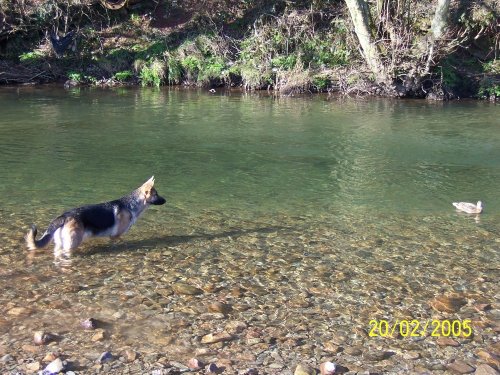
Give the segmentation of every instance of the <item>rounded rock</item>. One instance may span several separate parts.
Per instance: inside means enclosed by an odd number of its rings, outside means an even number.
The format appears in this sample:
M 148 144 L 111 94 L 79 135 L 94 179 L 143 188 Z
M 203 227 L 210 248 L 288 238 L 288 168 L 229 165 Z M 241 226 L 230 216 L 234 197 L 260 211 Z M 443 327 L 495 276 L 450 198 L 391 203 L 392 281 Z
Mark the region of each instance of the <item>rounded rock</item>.
M 328 362 L 321 363 L 320 368 L 320 374 L 323 375 L 331 375 L 335 374 L 336 367 L 335 363 L 327 361 Z

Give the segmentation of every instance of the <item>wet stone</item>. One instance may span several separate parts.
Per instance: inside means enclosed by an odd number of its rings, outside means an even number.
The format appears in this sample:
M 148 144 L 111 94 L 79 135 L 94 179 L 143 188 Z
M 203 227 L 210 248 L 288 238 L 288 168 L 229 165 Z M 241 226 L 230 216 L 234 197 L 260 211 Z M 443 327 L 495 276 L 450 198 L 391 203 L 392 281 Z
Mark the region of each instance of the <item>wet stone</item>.
M 316 370 L 311 367 L 305 364 L 298 364 L 296 368 L 295 367 L 294 375 L 316 375 Z
M 274 362 L 270 364 L 269 363 L 269 368 L 274 369 L 281 369 L 285 366 L 284 365 L 283 363 Z
M 415 360 L 421 358 L 421 356 L 420 352 L 416 351 L 408 351 L 403 354 L 403 358 L 409 360 Z
M 336 370 L 336 364 L 328 361 L 326 362 L 321 363 L 320 368 L 320 375 L 334 375 Z
M 226 324 L 225 329 L 228 333 L 233 334 L 237 334 L 243 332 L 246 328 L 247 330 L 247 325 L 245 322 L 239 321 L 231 321 Z
M 500 372 L 499 372 L 490 366 L 485 364 L 480 364 L 476 369 L 474 374 L 477 375 L 500 375 Z
M 113 355 L 109 352 L 103 352 L 99 357 L 97 361 L 98 363 L 102 363 L 113 360 Z
M 483 303 L 481 304 L 477 304 L 473 306 L 475 310 L 479 312 L 483 312 L 491 310 L 492 307 L 491 304 L 487 303 Z
M 359 356 L 363 353 L 360 347 L 354 346 L 353 347 L 349 347 L 345 348 L 344 353 L 353 356 Z
M 452 338 L 451 337 L 447 337 L 441 336 L 436 340 L 436 344 L 440 346 L 447 346 L 456 347 L 460 346 L 460 343 Z
M 210 344 L 215 343 L 228 341 L 232 339 L 232 337 L 229 333 L 225 332 L 221 332 L 219 333 L 211 333 L 206 335 L 202 337 L 201 342 L 205 344 Z
M 42 349 L 38 346 L 25 344 L 26 345 L 22 345 L 22 350 L 26 352 L 35 354 L 40 352 L 41 350 Z
M 37 361 L 35 362 L 34 362 L 26 364 L 26 369 L 29 371 L 36 371 L 40 370 L 41 366 L 39 362 Z
M 203 363 L 199 360 L 196 358 L 191 358 L 188 362 L 187 367 L 190 369 L 198 369 L 203 367 Z
M 205 373 L 209 374 L 213 374 L 218 372 L 219 370 L 218 366 L 215 363 L 211 363 L 207 365 L 205 369 Z
M 342 351 L 342 347 L 331 342 L 325 342 L 323 346 L 323 350 L 327 351 L 325 352 L 336 353 Z
M 104 340 L 105 336 L 105 334 L 104 330 L 97 330 L 96 333 L 92 335 L 91 340 L 94 342 L 96 342 Z
M 97 326 L 97 320 L 92 318 L 89 318 L 81 322 L 81 326 L 83 329 L 90 330 L 95 329 Z
M 382 351 L 372 350 L 368 350 L 363 353 L 363 358 L 368 361 L 375 362 L 381 361 L 386 359 L 390 357 L 395 354 L 392 352 Z
M 213 302 L 208 305 L 208 311 L 212 313 L 221 313 L 225 315 L 229 313 L 232 309 L 230 305 L 224 303 L 218 302 Z
M 124 351 L 123 355 L 126 362 L 131 362 L 135 361 L 138 357 L 138 355 L 136 351 L 129 349 L 128 349 Z
M 250 369 L 240 370 L 238 373 L 238 375 L 259 375 L 259 373 L 257 369 L 253 368 L 248 368 Z
M 59 355 L 57 353 L 53 352 L 48 352 L 45 356 L 42 361 L 46 363 L 48 363 L 53 361 L 59 357 Z
M 7 363 L 15 360 L 14 359 L 11 354 L 7 354 L 3 355 L 0 359 L 0 362 L 5 363 Z
M 497 355 L 493 353 L 484 350 L 480 350 L 475 354 L 485 362 L 490 365 L 495 367 L 500 368 L 500 357 Z
M 458 360 L 455 361 L 447 365 L 447 368 L 451 371 L 458 374 L 466 374 L 471 373 L 475 371 L 474 367 L 473 367 L 462 361 Z
M 59 358 L 56 358 L 55 360 L 51 362 L 46 366 L 44 370 L 44 375 L 45 373 L 52 374 L 57 374 L 65 368 L 63 361 Z
M 430 306 L 435 310 L 440 312 L 453 313 L 458 312 L 467 302 L 463 297 L 456 295 L 446 296 L 448 295 L 442 295 L 436 297 L 430 301 Z
M 15 307 L 7 311 L 7 314 L 10 315 L 15 316 L 28 315 L 31 311 L 30 309 L 23 307 Z
M 173 285 L 172 286 L 173 291 L 177 294 L 184 295 L 199 295 L 203 293 L 204 292 L 200 289 L 191 285 L 184 283 L 177 283 Z

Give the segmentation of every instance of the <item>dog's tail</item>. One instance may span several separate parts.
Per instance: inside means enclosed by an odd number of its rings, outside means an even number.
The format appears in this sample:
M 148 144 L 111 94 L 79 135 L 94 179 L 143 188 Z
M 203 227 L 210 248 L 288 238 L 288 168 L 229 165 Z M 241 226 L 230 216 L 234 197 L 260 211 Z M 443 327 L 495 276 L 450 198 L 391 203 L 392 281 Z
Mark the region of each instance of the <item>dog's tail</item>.
M 39 240 L 36 240 L 37 231 L 37 227 L 33 224 L 28 232 L 25 237 L 26 243 L 29 250 L 33 250 L 42 248 L 48 245 L 52 239 L 55 231 L 59 228 L 63 226 L 65 222 L 65 216 L 59 216 L 50 223 L 47 229 Z

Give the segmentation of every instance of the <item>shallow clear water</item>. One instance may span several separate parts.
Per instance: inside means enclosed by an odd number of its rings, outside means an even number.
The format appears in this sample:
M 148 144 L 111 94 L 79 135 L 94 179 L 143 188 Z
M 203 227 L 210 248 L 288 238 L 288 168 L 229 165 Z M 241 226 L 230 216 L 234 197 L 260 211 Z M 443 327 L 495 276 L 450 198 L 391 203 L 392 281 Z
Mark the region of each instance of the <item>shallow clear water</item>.
M 310 347 L 303 356 L 314 356 L 314 349 L 333 336 L 346 336 L 346 345 L 383 345 L 378 341 L 358 338 L 355 327 L 367 329 L 369 320 L 402 315 L 415 319 L 434 316 L 428 301 L 437 295 L 455 292 L 464 295 L 470 307 L 479 301 L 498 304 L 498 283 L 500 211 L 500 126 L 498 105 L 484 102 L 431 103 L 422 101 L 340 100 L 325 97 L 281 98 L 253 95 L 153 89 L 73 90 L 22 87 L 0 89 L 0 262 L 0 306 L 6 311 L 20 305 L 30 309 L 22 321 L 0 317 L 1 344 L 16 351 L 37 327 L 59 332 L 72 332 L 80 320 L 90 316 L 111 322 L 105 344 L 109 347 L 136 346 L 140 352 L 162 351 L 190 357 L 204 334 L 224 328 L 221 322 L 174 326 L 174 321 L 202 319 L 209 301 L 222 300 L 234 307 L 231 318 L 262 327 L 279 326 L 288 338 L 295 324 Z M 115 199 L 136 188 L 154 174 L 157 188 L 168 204 L 150 209 L 117 245 L 101 239 L 86 242 L 65 267 L 55 264 L 50 250 L 27 253 L 22 237 L 33 222 L 43 229 L 55 216 L 72 207 Z M 486 211 L 478 218 L 456 213 L 451 202 L 482 199 Z M 202 296 L 186 297 L 169 289 L 180 281 L 202 288 Z M 70 341 L 80 339 L 81 331 L 66 343 L 65 351 L 74 357 L 83 344 L 72 349 Z M 238 351 L 239 338 L 232 344 L 217 349 Z M 354 357 L 338 358 L 348 365 L 357 363 Z M 172 330 L 176 339 L 160 340 Z M 484 343 L 494 339 L 485 333 Z M 469 350 L 464 345 L 459 357 Z

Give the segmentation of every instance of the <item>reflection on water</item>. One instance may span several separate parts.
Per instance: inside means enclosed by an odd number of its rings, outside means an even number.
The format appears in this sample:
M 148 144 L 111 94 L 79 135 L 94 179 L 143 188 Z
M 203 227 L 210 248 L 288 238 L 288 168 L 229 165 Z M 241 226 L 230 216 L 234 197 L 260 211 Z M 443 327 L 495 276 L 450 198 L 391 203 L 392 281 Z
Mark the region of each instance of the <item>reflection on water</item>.
M 469 353 L 492 346 L 498 303 L 500 140 L 496 107 L 488 102 L 428 103 L 417 101 L 342 101 L 324 97 L 279 99 L 238 94 L 207 95 L 201 92 L 177 90 L 85 90 L 65 91 L 46 88 L 1 89 L 0 94 L 0 193 L 3 198 L 0 207 L 0 267 L 1 345 L 16 353 L 41 327 L 64 336 L 59 345 L 71 358 L 107 345 L 112 350 L 129 346 L 142 353 L 163 352 L 177 360 L 191 357 L 203 344 L 200 339 L 209 332 L 230 331 L 237 321 L 262 331 L 262 340 L 249 346 L 244 331 L 235 330 L 231 343 L 214 344 L 215 355 L 232 354 L 237 363 L 246 363 L 242 353 L 260 353 L 272 343 L 274 349 L 295 354 L 300 359 L 321 358 L 324 343 L 336 337 L 343 348 L 361 346 L 368 351 L 387 347 L 421 351 L 420 358 L 408 366 L 430 368 L 429 359 L 470 358 Z M 27 253 L 22 238 L 33 221 L 43 230 L 53 218 L 68 208 L 115 199 L 127 193 L 154 173 L 159 194 L 167 198 L 167 205 L 151 208 L 118 244 L 105 239 L 88 240 L 71 259 L 55 262 L 50 250 Z M 362 334 L 371 319 L 424 319 L 448 317 L 432 310 L 428 302 L 436 295 L 459 293 L 468 304 L 450 318 L 480 320 L 474 331 L 479 340 L 465 341 L 452 354 L 441 350 L 430 337 L 411 347 L 411 341 L 370 340 Z M 94 342 L 76 326 L 90 316 L 106 323 L 104 341 Z M 486 206 L 480 218 L 455 212 L 450 202 L 481 199 Z M 333 358 L 347 365 L 361 365 L 353 355 L 339 351 Z M 231 307 L 222 314 L 210 310 L 215 300 Z M 404 361 L 395 359 L 384 366 L 397 374 Z M 482 302 L 493 306 L 489 313 L 473 308 Z

